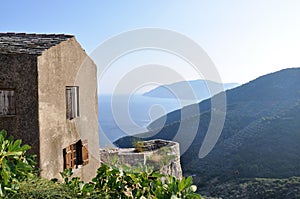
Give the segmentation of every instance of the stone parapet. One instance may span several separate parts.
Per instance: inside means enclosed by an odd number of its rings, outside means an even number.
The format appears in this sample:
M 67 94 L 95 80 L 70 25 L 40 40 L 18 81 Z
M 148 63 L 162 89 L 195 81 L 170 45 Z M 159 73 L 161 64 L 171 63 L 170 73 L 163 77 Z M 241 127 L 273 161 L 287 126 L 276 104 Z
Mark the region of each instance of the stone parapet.
M 180 162 L 180 155 L 179 144 L 176 142 L 156 139 L 158 140 L 153 140 L 141 142 L 134 148 L 120 148 L 100 149 L 100 160 L 105 163 L 116 166 L 120 166 L 124 165 L 132 167 L 136 167 L 140 165 L 145 166 L 152 167 L 154 171 L 159 171 L 164 174 L 169 175 L 175 176 L 177 178 L 182 178 L 182 172 Z

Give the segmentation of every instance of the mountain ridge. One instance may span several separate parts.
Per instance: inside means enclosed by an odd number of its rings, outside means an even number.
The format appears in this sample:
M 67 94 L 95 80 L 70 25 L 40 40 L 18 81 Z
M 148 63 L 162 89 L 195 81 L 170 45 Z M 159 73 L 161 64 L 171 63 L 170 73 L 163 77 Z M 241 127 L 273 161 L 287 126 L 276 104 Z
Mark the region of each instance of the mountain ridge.
M 182 156 L 182 165 L 184 173 L 195 173 L 202 178 L 202 182 L 212 180 L 215 176 L 224 181 L 234 178 L 268 177 L 290 177 L 296 175 L 300 175 L 300 146 L 297 145 L 300 141 L 300 68 L 290 68 L 262 76 L 236 88 L 226 91 L 227 97 L 227 113 L 223 130 L 221 135 L 214 149 L 203 159 L 198 159 L 198 153 L 207 130 L 210 121 L 211 113 L 211 99 L 204 100 L 198 104 L 191 105 L 187 108 L 192 108 L 197 105 L 200 109 L 200 122 L 198 127 L 189 127 L 186 131 L 187 139 L 190 131 L 196 128 L 197 132 L 195 139 L 189 148 Z M 159 138 L 172 140 L 176 134 L 180 124 L 184 122 L 187 127 L 190 121 L 181 117 L 180 110 L 176 110 L 159 119 L 148 126 L 150 130 L 150 134 L 156 134 L 146 139 Z M 139 139 L 132 137 L 126 137 L 116 141 L 115 144 L 121 147 L 129 146 L 133 139 Z M 165 126 L 161 130 L 157 131 L 158 125 L 162 120 L 166 120 Z
M 162 85 L 155 88 L 143 94 L 143 95 L 148 97 L 167 98 L 192 99 L 191 100 L 197 99 L 199 101 L 209 98 L 216 93 L 210 93 L 215 91 L 210 91 L 209 88 L 211 89 L 218 88 L 219 91 L 222 87 L 225 90 L 231 89 L 236 87 L 240 85 L 237 83 L 218 83 L 213 81 L 200 79 L 198 80 L 193 80 L 176 82 L 171 84 Z

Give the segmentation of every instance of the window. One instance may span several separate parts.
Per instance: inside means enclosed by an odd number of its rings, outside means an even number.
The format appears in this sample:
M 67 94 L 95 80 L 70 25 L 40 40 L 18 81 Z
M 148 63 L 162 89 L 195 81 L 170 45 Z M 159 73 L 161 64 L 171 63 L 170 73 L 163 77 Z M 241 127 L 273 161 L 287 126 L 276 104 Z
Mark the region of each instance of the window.
M 0 90 L 0 116 L 13 115 L 17 114 L 16 113 L 15 108 L 15 99 L 14 95 L 15 91 L 13 90 Z
M 84 166 L 84 165 L 88 164 L 88 150 L 87 141 L 85 140 L 83 141 L 79 140 L 79 141 L 69 146 L 64 149 L 63 150 L 64 165 L 64 169 L 68 169 L 70 168 L 75 169 L 79 167 L 80 165 Z
M 66 88 L 66 118 L 68 119 L 72 119 L 78 117 L 79 117 L 79 87 L 75 86 L 69 86 L 67 87 Z

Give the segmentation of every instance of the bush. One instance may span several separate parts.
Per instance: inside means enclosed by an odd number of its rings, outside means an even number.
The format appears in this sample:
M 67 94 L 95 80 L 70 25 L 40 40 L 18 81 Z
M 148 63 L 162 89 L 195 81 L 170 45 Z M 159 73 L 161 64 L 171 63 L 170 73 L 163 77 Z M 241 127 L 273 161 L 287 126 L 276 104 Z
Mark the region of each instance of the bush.
M 14 141 L 12 137 L 6 138 L 7 132 L 3 130 L 0 133 L 0 193 L 1 197 L 10 198 L 18 198 L 22 199 L 29 198 L 62 198 L 66 199 L 70 198 L 103 198 L 107 199 L 124 198 L 131 199 L 135 198 L 146 199 L 146 198 L 157 199 L 175 198 L 190 199 L 201 198 L 199 194 L 196 194 L 196 186 L 192 184 L 192 178 L 190 177 L 179 180 L 172 176 L 167 176 L 154 171 L 146 167 L 132 168 L 124 166 L 122 169 L 104 164 L 98 169 L 96 177 L 92 179 L 92 182 L 86 183 L 82 181 L 77 177 L 70 178 L 73 174 L 71 168 L 60 173 L 65 183 L 58 182 L 57 179 L 49 180 L 39 178 L 33 172 L 35 162 L 33 161 L 32 157 L 25 156 L 25 152 L 31 147 L 27 145 L 21 146 L 21 140 Z
M 70 178 L 72 174 L 72 170 L 70 169 L 61 173 L 65 183 L 60 183 L 55 180 L 47 180 L 36 177 L 30 178 L 20 183 L 20 189 L 15 193 L 9 193 L 6 198 L 21 198 L 19 199 L 32 198 L 40 199 L 49 198 L 61 198 L 65 199 L 78 198 L 109 199 L 121 198 L 132 199 L 138 198 L 143 199 L 165 199 L 169 198 L 176 199 L 176 198 L 189 199 L 201 198 L 200 195 L 196 194 L 196 186 L 192 184 L 192 178 L 190 177 L 179 180 L 172 176 L 167 176 L 154 172 L 149 169 L 144 169 L 139 168 L 131 169 L 126 168 L 120 169 L 103 164 L 98 170 L 97 175 L 90 183 L 85 183 L 77 177 Z
M 97 198 L 108 198 L 106 199 L 115 198 L 140 198 L 142 199 L 151 198 L 155 199 L 176 198 L 188 199 L 201 198 L 199 194 L 196 194 L 196 186 L 192 184 L 192 178 L 190 177 L 179 180 L 172 176 L 166 176 L 147 168 L 143 169 L 142 167 L 131 169 L 127 167 L 121 169 L 104 164 L 98 169 L 96 177 L 92 181 L 92 183 L 84 183 L 77 178 L 68 179 L 68 175 L 72 175 L 71 170 L 65 171 L 63 175 L 66 183 L 71 190 L 78 190 L 75 194 L 79 197 L 88 198 L 86 197 Z
M 69 199 L 76 198 L 76 195 L 73 194 L 73 191 L 68 188 L 65 184 L 59 183 L 54 182 L 50 180 L 44 179 L 38 177 L 34 177 L 28 179 L 21 182 L 20 183 L 19 189 L 14 193 L 8 193 L 5 198 L 11 198 L 26 199 L 30 198 L 35 199 Z
M 35 163 L 33 157 L 25 156 L 25 152 L 31 148 L 30 146 L 26 145 L 21 146 L 21 140 L 14 141 L 13 137 L 11 136 L 7 139 L 7 132 L 3 129 L 0 133 L 0 196 L 2 197 L 9 192 L 16 192 L 19 188 L 19 182 L 26 179 L 30 176 L 33 176 L 33 167 Z

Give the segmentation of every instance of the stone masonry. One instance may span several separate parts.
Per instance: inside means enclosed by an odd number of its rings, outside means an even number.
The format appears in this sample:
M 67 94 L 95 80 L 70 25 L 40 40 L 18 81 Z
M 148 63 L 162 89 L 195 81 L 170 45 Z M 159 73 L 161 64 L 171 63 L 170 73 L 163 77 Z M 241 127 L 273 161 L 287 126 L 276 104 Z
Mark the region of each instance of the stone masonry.
M 29 144 L 32 148 L 29 152 L 37 155 L 37 161 L 41 177 L 50 179 L 55 178 L 61 179 L 59 172 L 63 171 L 66 165 L 71 165 L 66 160 L 64 150 L 75 143 L 80 141 L 84 141 L 84 149 L 87 149 L 84 154 L 88 151 L 88 157 L 85 157 L 87 164 L 76 162 L 75 156 L 76 150 L 72 150 L 72 163 L 77 164 L 73 174 L 82 178 L 81 179 L 87 181 L 94 177 L 100 164 L 100 160 L 98 155 L 99 145 L 97 104 L 97 70 L 96 66 L 79 44 L 73 35 L 53 34 L 0 33 L 0 90 L 2 97 L 0 101 L 0 130 L 5 129 L 9 135 L 13 135 L 17 139 L 22 139 L 24 144 Z M 66 87 L 79 87 L 78 96 L 79 115 L 75 118 L 67 118 Z M 8 104 L 8 95 L 2 94 L 9 91 L 13 93 L 13 99 L 11 96 Z M 14 110 L 11 114 L 7 114 L 6 107 L 13 107 Z
M 175 142 L 162 140 L 157 139 L 143 142 L 139 142 L 141 146 L 137 146 L 134 148 L 118 148 L 104 149 L 100 149 L 100 158 L 102 162 L 119 167 L 124 164 L 131 167 L 138 167 L 139 165 L 143 166 L 147 165 L 153 167 L 153 170 L 158 171 L 164 174 L 175 176 L 177 178 L 182 178 L 182 172 L 180 162 L 180 157 L 179 144 Z

